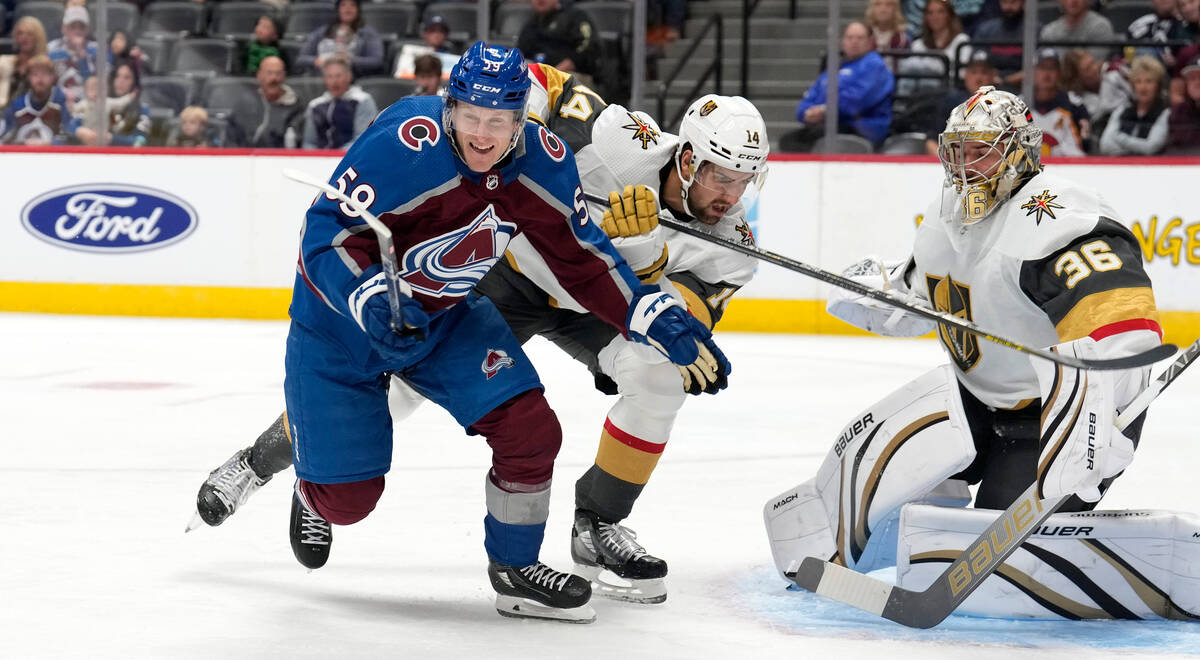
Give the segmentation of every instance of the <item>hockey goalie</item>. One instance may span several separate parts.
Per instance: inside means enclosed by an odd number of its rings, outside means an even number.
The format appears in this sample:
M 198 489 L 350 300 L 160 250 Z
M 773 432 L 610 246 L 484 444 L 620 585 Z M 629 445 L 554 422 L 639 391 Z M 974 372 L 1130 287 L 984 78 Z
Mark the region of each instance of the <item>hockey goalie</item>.
M 1089 619 L 1200 619 L 1200 516 L 1179 511 L 1095 511 L 1110 485 L 1130 463 L 1140 439 L 1144 413 L 1119 429 L 1113 420 L 1149 385 L 1150 367 L 1115 372 L 1073 370 L 917 317 L 871 299 L 838 290 L 832 293 L 826 310 L 843 321 L 884 336 L 916 336 L 935 331 L 949 359 L 847 421 L 814 477 L 768 500 L 763 511 L 774 562 L 782 575 L 794 574 L 804 557 L 817 557 L 864 573 L 895 565 L 899 587 L 924 590 L 1032 483 L 1041 499 L 1068 497 L 1060 512 L 1049 517 L 958 609 L 959 613 L 999 617 Z M 1114 209 L 1093 191 L 1042 170 L 1041 137 L 1023 100 L 986 86 L 952 111 L 938 145 L 946 183 L 917 230 L 910 258 L 887 265 L 871 258 L 851 267 L 845 275 L 877 288 L 894 290 L 913 303 L 956 315 L 1030 346 L 1044 347 L 1079 358 L 1115 358 L 1143 351 L 1162 342 L 1153 291 L 1137 242 Z

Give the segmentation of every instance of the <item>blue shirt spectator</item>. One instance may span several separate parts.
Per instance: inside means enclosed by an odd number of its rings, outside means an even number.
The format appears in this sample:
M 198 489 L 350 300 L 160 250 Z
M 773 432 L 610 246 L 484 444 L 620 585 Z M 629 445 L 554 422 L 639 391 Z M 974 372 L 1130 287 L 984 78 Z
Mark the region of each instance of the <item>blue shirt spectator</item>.
M 887 134 L 892 120 L 891 104 L 895 85 L 893 75 L 880 55 L 873 50 L 869 30 L 863 23 L 855 21 L 848 25 L 842 37 L 842 49 L 845 58 L 839 71 L 838 90 L 838 116 L 839 131 L 856 133 L 875 143 L 881 142 Z M 809 125 L 823 123 L 827 91 L 827 73 L 823 72 L 804 96 L 797 109 L 797 120 Z

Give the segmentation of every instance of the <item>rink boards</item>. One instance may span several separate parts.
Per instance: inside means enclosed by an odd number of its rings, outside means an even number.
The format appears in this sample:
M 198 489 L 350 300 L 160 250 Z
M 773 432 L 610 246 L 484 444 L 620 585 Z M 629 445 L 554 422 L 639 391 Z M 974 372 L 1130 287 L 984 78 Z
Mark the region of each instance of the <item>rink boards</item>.
M 328 179 L 339 160 L 336 152 L 129 150 L 5 148 L 0 153 L 6 191 L 0 201 L 0 293 L 0 311 L 269 319 L 285 318 L 296 266 L 299 227 L 312 191 L 279 175 L 283 167 L 294 167 Z M 760 247 L 835 272 L 866 255 L 894 258 L 905 256 L 922 213 L 939 192 L 943 173 L 934 159 L 917 157 L 773 157 L 765 186 L 755 202 L 750 217 Z M 1195 187 L 1200 178 L 1199 159 L 1092 159 L 1050 162 L 1057 173 L 1100 189 L 1140 241 L 1169 339 L 1190 343 L 1200 332 L 1200 199 Z M 764 263 L 753 281 L 733 299 L 721 328 L 736 331 L 827 333 L 854 332 L 823 312 L 826 285 Z

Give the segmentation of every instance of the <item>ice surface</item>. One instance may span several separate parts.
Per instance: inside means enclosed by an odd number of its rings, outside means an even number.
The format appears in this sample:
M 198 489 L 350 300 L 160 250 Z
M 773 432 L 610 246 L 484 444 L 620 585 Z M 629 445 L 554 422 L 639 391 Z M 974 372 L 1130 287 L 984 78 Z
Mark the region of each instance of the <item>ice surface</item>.
M 0 315 L 0 629 L 0 658 L 600 658 L 757 658 L 856 657 L 886 653 L 888 658 L 1030 658 L 1163 657 L 1200 651 L 1200 625 L 1171 622 L 1014 622 L 953 617 L 934 631 L 912 631 L 802 592 L 787 592 L 773 569 L 760 517 L 764 501 L 811 475 L 843 424 L 863 407 L 942 360 L 932 341 L 724 334 L 717 337 L 734 364 L 731 388 L 719 396 L 689 399 L 667 450 L 629 523 L 649 549 L 670 561 L 669 598 L 661 607 L 594 601 L 599 620 L 590 627 L 505 619 L 494 612 L 482 545 L 483 481 L 490 453 L 480 438 L 465 436 L 445 412 L 428 404 L 398 428 L 393 467 L 379 508 L 362 524 L 336 528 L 332 558 L 325 568 L 308 574 L 292 558 L 286 532 L 291 476 L 283 472 L 223 526 L 184 534 L 200 481 L 237 449 L 247 445 L 281 412 L 285 323 Z M 1196 508 L 1192 478 L 1200 469 L 1193 414 L 1200 392 L 1200 373 L 1187 373 L 1152 407 L 1138 458 L 1105 500 L 1105 508 Z M 600 424 L 611 401 L 593 390 L 587 373 L 548 344 L 536 339 L 529 348 L 565 431 L 543 559 L 561 569 L 569 568 L 568 538 L 574 480 L 593 461 Z

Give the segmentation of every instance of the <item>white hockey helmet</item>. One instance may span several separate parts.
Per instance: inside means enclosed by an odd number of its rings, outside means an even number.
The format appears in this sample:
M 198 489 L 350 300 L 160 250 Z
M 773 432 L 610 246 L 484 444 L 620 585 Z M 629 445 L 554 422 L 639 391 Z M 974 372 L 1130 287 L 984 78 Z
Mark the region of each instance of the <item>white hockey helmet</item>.
M 946 173 L 946 187 L 953 187 L 958 199 L 954 215 L 962 224 L 972 224 L 985 218 L 1006 200 L 1017 186 L 1040 171 L 1042 131 L 1034 125 L 1032 116 L 1025 102 L 1013 94 L 984 85 L 966 101 L 953 110 L 939 139 L 938 155 Z
M 686 111 L 681 122 L 675 158 L 682 184 L 682 195 L 686 203 L 689 189 L 702 165 L 708 162 L 736 173 L 754 173 L 753 182 L 759 187 L 766 173 L 769 145 L 765 123 L 756 107 L 744 97 L 709 94 L 694 101 Z M 689 167 L 685 169 L 682 162 L 682 153 L 686 149 L 693 151 Z

